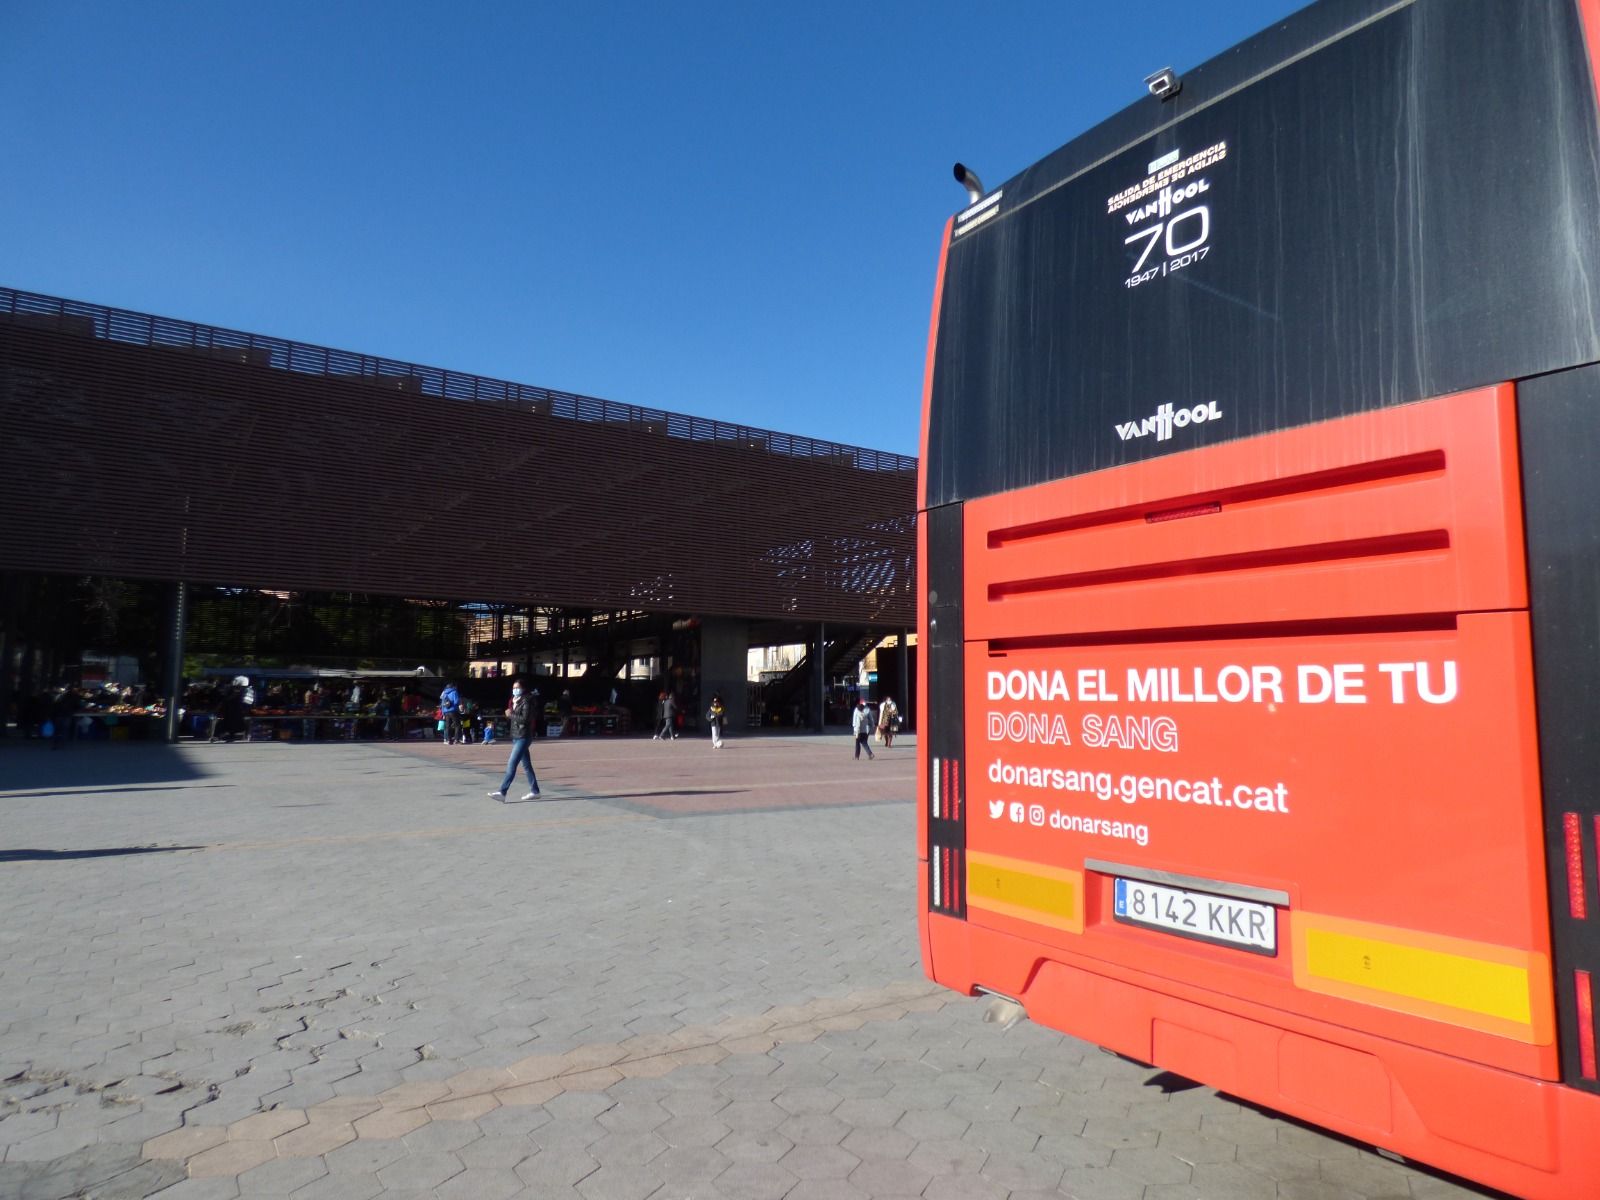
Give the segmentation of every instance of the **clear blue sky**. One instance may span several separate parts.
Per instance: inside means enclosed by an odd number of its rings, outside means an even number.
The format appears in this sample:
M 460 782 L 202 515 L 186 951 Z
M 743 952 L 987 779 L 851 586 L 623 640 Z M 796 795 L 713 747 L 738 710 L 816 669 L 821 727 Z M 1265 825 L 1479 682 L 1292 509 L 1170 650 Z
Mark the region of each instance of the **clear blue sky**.
M 1301 6 L 1300 0 L 1072 0 L 994 5 L 931 3 L 345 3 L 320 0 L 52 3 L 0 1 L 0 284 L 814 436 L 915 454 L 928 312 L 942 222 L 965 201 L 949 169 L 960 158 L 993 186 L 1142 95 L 1142 76 L 1162 66 L 1191 67 Z

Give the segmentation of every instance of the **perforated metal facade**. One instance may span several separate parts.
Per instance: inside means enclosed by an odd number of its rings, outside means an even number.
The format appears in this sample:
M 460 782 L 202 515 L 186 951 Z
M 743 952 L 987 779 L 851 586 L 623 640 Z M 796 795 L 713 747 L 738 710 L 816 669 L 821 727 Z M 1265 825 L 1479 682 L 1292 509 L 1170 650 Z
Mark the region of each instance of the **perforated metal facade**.
M 107 575 L 291 589 L 332 589 L 417 597 L 855 622 L 911 622 L 913 615 L 915 459 L 163 318 L 0 288 L 0 569 Z

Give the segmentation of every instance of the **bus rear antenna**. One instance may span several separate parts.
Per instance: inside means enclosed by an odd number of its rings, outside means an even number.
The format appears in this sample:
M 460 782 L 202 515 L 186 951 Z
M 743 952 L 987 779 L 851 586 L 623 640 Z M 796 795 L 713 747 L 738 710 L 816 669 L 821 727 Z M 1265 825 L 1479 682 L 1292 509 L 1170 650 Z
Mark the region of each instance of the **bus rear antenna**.
M 957 162 L 953 168 L 954 177 L 966 190 L 969 197 L 969 204 L 975 204 L 983 198 L 985 191 L 977 175 L 962 163 Z

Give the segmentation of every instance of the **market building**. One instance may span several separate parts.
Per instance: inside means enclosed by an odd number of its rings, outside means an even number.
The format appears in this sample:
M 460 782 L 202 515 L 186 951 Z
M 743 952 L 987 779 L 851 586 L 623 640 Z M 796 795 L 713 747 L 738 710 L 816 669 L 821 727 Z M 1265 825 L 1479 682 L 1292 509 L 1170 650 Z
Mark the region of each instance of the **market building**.
M 390 668 L 425 660 L 446 672 L 551 676 L 584 699 L 618 690 L 639 697 L 670 685 L 690 713 L 720 690 L 736 727 L 757 720 L 823 720 L 830 687 L 888 638 L 878 658 L 882 686 L 909 713 L 914 665 L 905 631 L 914 624 L 915 458 L 0 287 L 0 712 L 12 687 L 40 686 L 84 669 L 84 653 L 131 656 L 168 696 L 180 695 L 184 657 L 272 665 L 347 657 Z M 748 687 L 752 648 L 803 645 L 801 660 L 759 689 Z M 96 644 L 93 623 L 115 617 L 142 630 L 131 645 Z

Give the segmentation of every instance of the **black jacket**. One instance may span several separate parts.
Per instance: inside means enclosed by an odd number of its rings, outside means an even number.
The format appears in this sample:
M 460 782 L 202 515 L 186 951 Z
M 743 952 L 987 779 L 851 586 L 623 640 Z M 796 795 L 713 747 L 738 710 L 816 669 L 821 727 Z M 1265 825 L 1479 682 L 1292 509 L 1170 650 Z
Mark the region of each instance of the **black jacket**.
M 525 738 L 529 736 L 529 723 L 530 719 L 528 698 L 525 692 L 522 696 L 514 699 L 508 710 L 510 721 L 510 732 L 513 739 Z

